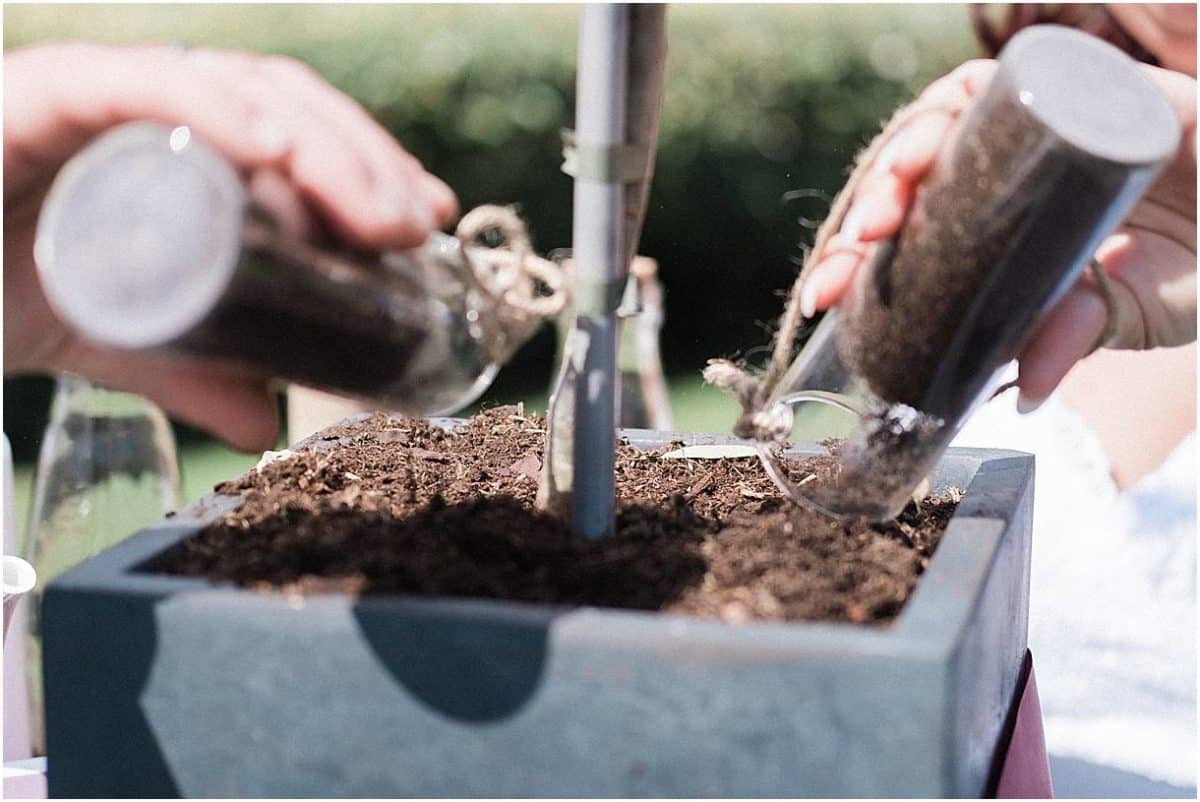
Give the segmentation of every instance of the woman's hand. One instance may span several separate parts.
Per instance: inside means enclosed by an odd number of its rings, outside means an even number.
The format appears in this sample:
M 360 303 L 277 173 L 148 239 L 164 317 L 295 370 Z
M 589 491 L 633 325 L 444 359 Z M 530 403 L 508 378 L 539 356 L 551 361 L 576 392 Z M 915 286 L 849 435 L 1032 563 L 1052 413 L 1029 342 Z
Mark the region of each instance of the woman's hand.
M 99 347 L 77 339 L 54 317 L 41 292 L 33 260 L 34 229 L 44 196 L 58 169 L 87 142 L 106 129 L 126 121 L 149 120 L 190 127 L 193 133 L 224 155 L 241 172 L 252 195 L 279 210 L 289 226 L 302 230 L 322 224 L 349 242 L 368 248 L 415 247 L 457 214 L 457 199 L 445 184 L 430 174 L 360 107 L 303 64 L 288 58 L 166 46 L 113 47 L 84 43 L 40 45 L 4 55 L 4 351 L 6 372 L 71 371 L 111 387 L 143 394 L 180 418 L 208 429 L 240 448 L 261 450 L 274 444 L 278 427 L 275 403 L 264 378 L 202 360 L 164 358 Z
M 1139 349 L 1180 345 L 1196 340 L 1196 80 L 1178 73 L 1143 65 L 1147 75 L 1171 102 L 1184 132 L 1178 152 L 1122 226 L 1103 243 L 1095 256 L 1111 279 L 1117 305 L 1117 328 L 1106 348 Z M 884 149 L 861 184 L 839 232 L 830 241 L 826 257 L 814 267 L 803 288 L 801 307 L 807 316 L 835 304 L 846 291 L 872 243 L 891 238 L 899 231 L 919 184 L 949 141 L 956 117 L 939 109 L 957 107 L 983 90 L 997 68 L 994 60 L 970 61 L 928 87 L 916 103 L 931 110 L 914 118 Z M 1050 311 L 1019 357 L 1019 408 L 1029 412 L 1046 399 L 1076 362 L 1086 356 L 1107 325 L 1108 312 L 1103 293 L 1087 273 Z

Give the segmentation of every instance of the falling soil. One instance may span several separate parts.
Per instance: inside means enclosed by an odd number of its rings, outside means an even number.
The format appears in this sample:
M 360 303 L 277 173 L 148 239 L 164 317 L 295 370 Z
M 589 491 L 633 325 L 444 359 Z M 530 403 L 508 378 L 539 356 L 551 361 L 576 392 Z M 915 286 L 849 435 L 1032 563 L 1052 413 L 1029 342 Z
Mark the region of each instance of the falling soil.
M 877 520 L 891 516 L 895 510 L 905 508 L 912 496 L 923 494 L 924 479 L 929 476 L 944 446 L 949 444 L 943 423 L 901 404 L 887 408 L 868 406 L 851 436 L 843 440 L 829 440 L 824 443 L 833 458 L 828 470 L 818 470 L 806 491 L 807 497 L 818 504 L 845 515 L 863 515 Z
M 607 606 L 716 618 L 735 623 L 753 620 L 824 620 L 882 624 L 896 616 L 915 587 L 952 514 L 960 494 L 928 498 L 888 524 L 836 521 L 784 501 L 755 458 L 663 459 L 667 447 L 650 452 L 620 445 L 616 460 L 617 520 L 614 535 L 597 541 L 576 541 L 559 521 L 534 509 L 534 501 L 545 438 L 545 421 L 513 406 L 487 410 L 456 430 L 444 430 L 420 420 L 375 416 L 323 432 L 294 453 L 217 487 L 219 493 L 242 496 L 243 504 L 164 556 L 151 570 L 286 592 L 390 593 L 494 598 L 554 604 Z M 794 479 L 831 469 L 832 457 L 815 457 L 788 465 Z

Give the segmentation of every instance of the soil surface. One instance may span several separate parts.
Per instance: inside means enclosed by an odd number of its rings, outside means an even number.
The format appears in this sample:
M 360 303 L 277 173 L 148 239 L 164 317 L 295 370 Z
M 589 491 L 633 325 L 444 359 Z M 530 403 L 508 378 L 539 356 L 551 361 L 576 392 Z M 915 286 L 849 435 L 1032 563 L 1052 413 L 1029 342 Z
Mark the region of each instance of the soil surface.
M 894 618 L 914 589 L 961 495 L 929 497 L 888 524 L 836 521 L 784 501 L 755 458 L 662 459 L 667 447 L 650 453 L 622 444 L 616 457 L 618 516 L 615 534 L 598 542 L 575 541 L 563 524 L 533 507 L 545 436 L 545 421 L 512 406 L 482 412 L 461 429 L 448 432 L 423 421 L 378 416 L 325 431 L 299 451 L 216 487 L 218 492 L 242 496 L 244 504 L 165 556 L 152 570 L 287 592 L 399 593 L 499 598 L 532 602 L 629 608 L 723 619 L 728 622 L 807 619 L 882 624 Z M 830 469 L 832 457 L 817 457 L 789 465 L 795 480 Z

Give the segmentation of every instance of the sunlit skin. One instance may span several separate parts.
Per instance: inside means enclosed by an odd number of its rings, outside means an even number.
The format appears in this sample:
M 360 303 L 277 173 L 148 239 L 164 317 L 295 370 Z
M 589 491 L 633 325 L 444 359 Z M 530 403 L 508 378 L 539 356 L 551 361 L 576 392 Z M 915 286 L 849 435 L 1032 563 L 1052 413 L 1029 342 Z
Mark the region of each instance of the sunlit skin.
M 1136 21 L 1143 31 L 1138 39 L 1163 62 L 1192 74 L 1143 65 L 1146 74 L 1171 102 L 1184 131 L 1179 151 L 1123 226 L 1103 243 L 1096 256 L 1113 281 L 1119 307 L 1117 332 L 1107 348 L 1140 349 L 1187 344 L 1196 339 L 1196 161 L 1195 6 L 1182 7 L 1190 14 L 1190 24 L 1178 10 L 1147 6 L 1128 10 L 1114 8 L 1114 13 Z M 827 257 L 814 266 L 803 292 L 802 307 L 809 315 L 833 305 L 843 296 L 872 245 L 897 234 L 921 181 L 949 141 L 955 120 L 935 111 L 917 118 L 890 143 L 862 184 Z M 1107 310 L 1102 293 L 1087 275 L 1049 313 L 1019 357 L 1019 408 L 1028 412 L 1044 402 L 1075 363 L 1087 355 L 1106 324 Z M 985 88 L 997 66 L 992 60 L 967 61 L 950 74 L 930 85 L 915 102 L 932 108 L 950 105 L 975 96 Z M 1182 38 L 1173 25 L 1188 23 L 1192 33 Z
M 1195 4 L 1181 3 L 1177 4 L 1108 4 L 1107 8 L 1123 29 L 1154 55 L 1163 68 L 1196 77 L 1196 53 L 1197 17 Z
M 35 223 L 46 191 L 58 168 L 93 137 L 121 122 L 146 119 L 190 127 L 193 133 L 221 152 L 242 174 L 253 197 L 275 209 L 287 227 L 300 233 L 321 226 L 366 249 L 416 246 L 458 214 L 456 195 L 410 155 L 353 100 L 336 90 L 305 65 L 290 59 L 204 49 L 185 50 L 164 46 L 114 47 L 82 43 L 42 45 L 4 54 L 4 364 L 6 374 L 69 371 L 114 388 L 143 394 L 180 419 L 204 428 L 245 451 L 271 448 L 278 435 L 277 405 L 264 377 L 205 361 L 116 351 L 81 342 L 52 315 L 38 285 L 32 252 Z

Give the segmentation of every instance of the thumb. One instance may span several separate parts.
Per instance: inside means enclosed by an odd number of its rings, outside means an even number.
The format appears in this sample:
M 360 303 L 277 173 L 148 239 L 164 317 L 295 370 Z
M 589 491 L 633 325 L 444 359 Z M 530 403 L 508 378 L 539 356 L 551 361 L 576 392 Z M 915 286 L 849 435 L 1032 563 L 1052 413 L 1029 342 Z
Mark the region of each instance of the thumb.
M 1104 295 L 1087 275 L 1052 308 L 1020 355 L 1017 383 L 1019 387 L 1018 411 L 1031 412 L 1045 401 L 1075 364 L 1090 353 L 1104 330 L 1109 314 Z

